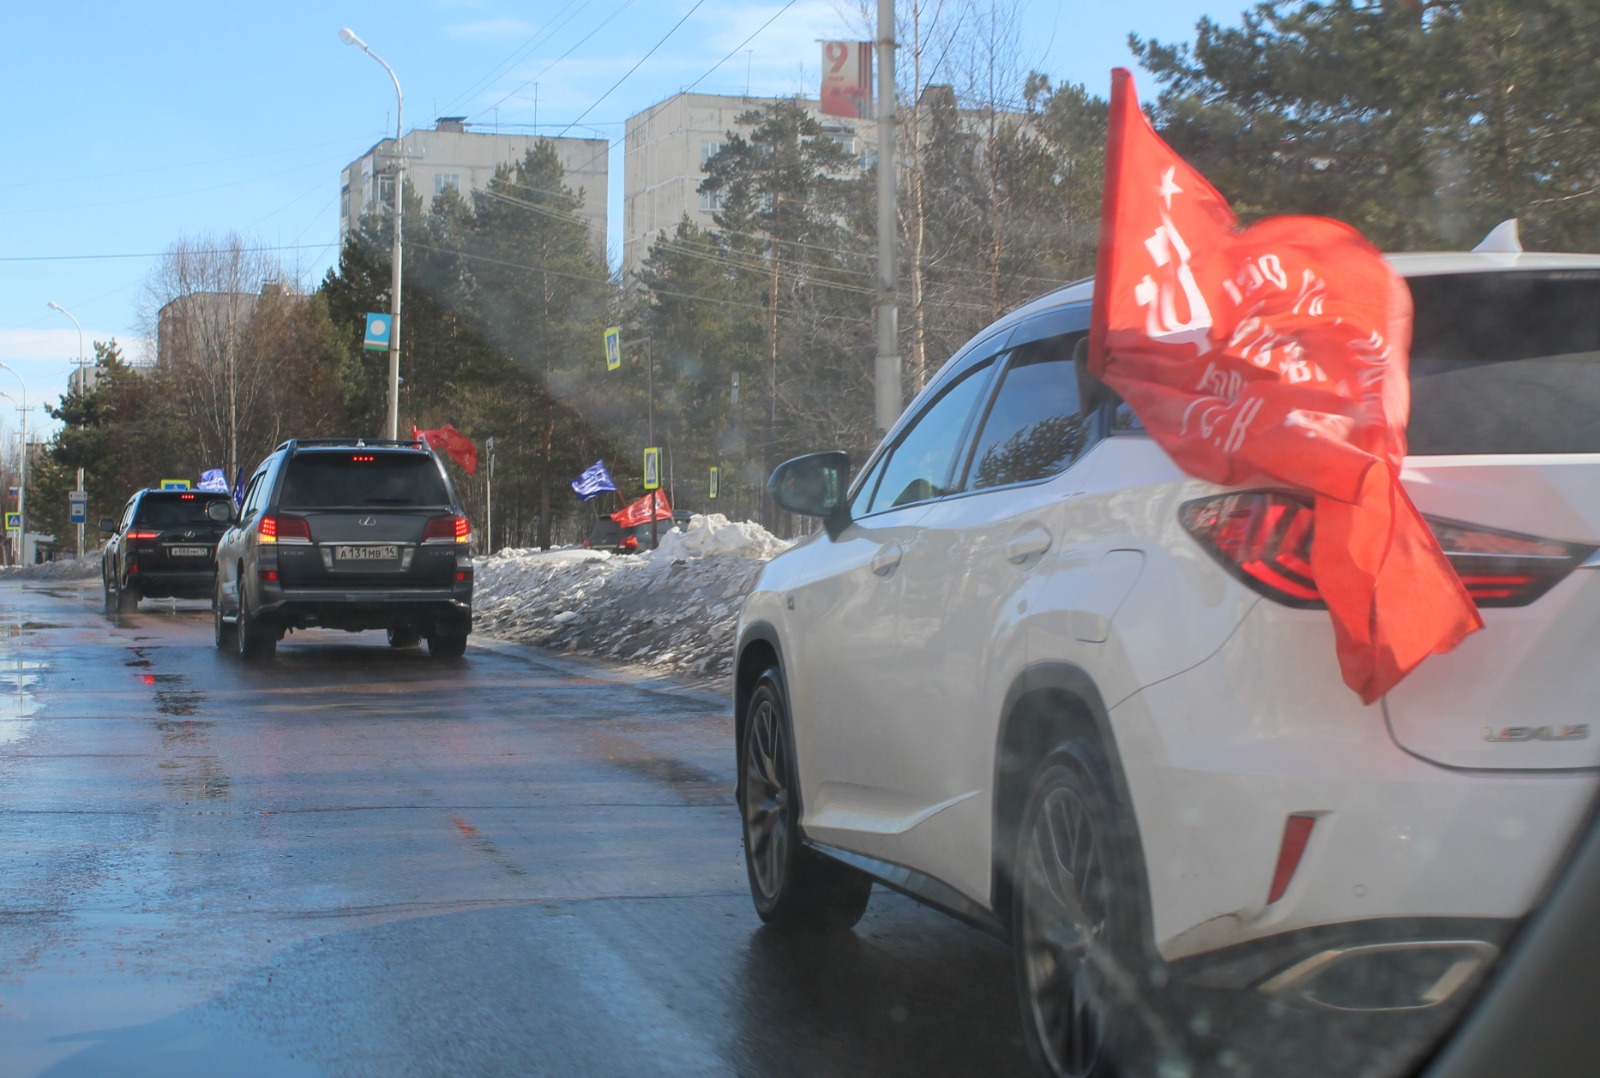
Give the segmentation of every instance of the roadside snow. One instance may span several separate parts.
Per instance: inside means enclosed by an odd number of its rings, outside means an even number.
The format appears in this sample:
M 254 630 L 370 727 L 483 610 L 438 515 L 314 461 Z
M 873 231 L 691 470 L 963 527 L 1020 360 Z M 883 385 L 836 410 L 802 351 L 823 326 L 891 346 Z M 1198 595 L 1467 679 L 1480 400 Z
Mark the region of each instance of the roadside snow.
M 663 533 L 657 550 L 617 557 L 607 552 L 569 548 L 544 552 L 528 549 L 505 550 L 477 560 L 474 599 L 474 631 L 499 638 L 663 668 L 704 677 L 720 677 L 730 671 L 734 629 L 742 600 L 765 562 L 791 545 L 751 522 L 731 522 L 719 513 L 692 517 L 686 530 Z

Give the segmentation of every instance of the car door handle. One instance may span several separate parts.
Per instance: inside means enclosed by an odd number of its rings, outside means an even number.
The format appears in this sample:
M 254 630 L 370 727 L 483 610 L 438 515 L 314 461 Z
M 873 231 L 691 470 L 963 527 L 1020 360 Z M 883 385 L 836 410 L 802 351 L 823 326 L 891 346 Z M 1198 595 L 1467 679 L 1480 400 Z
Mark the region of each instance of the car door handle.
M 1008 541 L 1005 548 L 1007 560 L 1014 564 L 1021 565 L 1049 550 L 1053 541 L 1050 533 L 1042 527 L 1034 526 L 1023 531 Z
M 902 546 L 898 543 L 891 543 L 879 549 L 874 555 L 871 561 L 871 567 L 874 574 L 881 576 L 888 576 L 898 565 L 902 559 L 904 551 Z

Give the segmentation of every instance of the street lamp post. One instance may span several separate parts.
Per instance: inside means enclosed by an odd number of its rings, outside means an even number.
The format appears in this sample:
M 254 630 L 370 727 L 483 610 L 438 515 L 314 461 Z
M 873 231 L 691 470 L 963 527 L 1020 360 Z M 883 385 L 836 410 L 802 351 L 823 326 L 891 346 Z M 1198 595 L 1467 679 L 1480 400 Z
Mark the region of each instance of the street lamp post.
M 393 82 L 397 97 L 393 224 L 391 323 L 389 345 L 389 380 L 387 422 L 387 438 L 398 440 L 400 336 L 401 332 L 402 234 L 404 160 L 402 119 L 403 99 L 400 84 L 394 70 L 347 26 L 338 32 L 341 42 L 358 47 L 383 67 Z
M 78 380 L 77 391 L 85 394 L 88 389 L 85 368 L 84 337 L 81 324 L 71 312 L 54 301 L 48 301 L 48 307 L 65 315 L 74 322 L 78 332 L 78 361 L 77 370 Z M 84 524 L 80 522 L 76 526 L 76 546 L 77 558 L 81 561 L 84 550 Z M 77 471 L 75 490 L 80 492 L 85 491 L 85 472 L 81 466 Z
M 17 545 L 17 564 L 22 564 L 27 533 L 26 496 L 28 457 L 28 446 L 26 425 L 27 415 L 27 389 L 24 381 L 18 373 L 4 363 L 0 363 L 0 368 L 8 371 L 17 377 L 22 387 L 22 398 L 19 408 L 21 415 L 21 457 L 18 494 L 18 509 L 19 525 Z M 15 401 L 10 394 L 0 390 L 0 394 Z

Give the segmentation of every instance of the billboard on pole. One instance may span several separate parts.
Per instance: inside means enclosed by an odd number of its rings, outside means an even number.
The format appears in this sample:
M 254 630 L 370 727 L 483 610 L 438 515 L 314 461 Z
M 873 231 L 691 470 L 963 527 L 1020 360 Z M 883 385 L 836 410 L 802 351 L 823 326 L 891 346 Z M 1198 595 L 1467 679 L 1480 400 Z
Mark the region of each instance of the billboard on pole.
M 871 85 L 872 71 L 872 42 L 827 41 L 822 43 L 822 77 L 820 97 L 822 114 L 860 119 L 870 117 L 873 97 Z

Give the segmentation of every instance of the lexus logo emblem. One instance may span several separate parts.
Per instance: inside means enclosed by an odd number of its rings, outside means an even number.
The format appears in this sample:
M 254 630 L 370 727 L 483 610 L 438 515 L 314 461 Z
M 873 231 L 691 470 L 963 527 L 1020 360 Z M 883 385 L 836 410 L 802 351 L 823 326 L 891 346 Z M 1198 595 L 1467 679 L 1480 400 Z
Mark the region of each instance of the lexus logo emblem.
M 372 516 L 367 516 L 359 519 L 358 523 L 362 526 L 375 526 L 376 522 L 376 518 Z
M 184 539 L 189 540 L 193 540 L 196 536 L 196 532 L 191 530 L 184 533 Z

